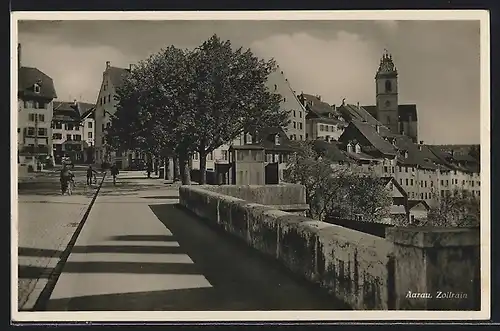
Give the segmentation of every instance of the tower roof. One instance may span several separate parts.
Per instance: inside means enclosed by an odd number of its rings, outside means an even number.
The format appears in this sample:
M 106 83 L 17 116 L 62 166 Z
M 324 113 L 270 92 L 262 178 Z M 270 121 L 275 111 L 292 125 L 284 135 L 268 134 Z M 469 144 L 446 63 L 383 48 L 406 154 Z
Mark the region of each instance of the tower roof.
M 376 77 L 378 77 L 381 75 L 389 75 L 393 76 L 397 75 L 397 69 L 392 59 L 392 54 L 388 53 L 387 49 L 385 49 L 382 57 L 380 61 L 379 68 L 378 68 Z

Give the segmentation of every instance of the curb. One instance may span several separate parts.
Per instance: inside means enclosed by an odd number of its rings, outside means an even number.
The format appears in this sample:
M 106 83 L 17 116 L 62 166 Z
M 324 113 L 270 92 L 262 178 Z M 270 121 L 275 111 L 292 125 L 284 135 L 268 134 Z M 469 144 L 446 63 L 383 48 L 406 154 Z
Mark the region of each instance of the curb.
M 56 285 L 60 275 L 61 274 L 65 264 L 69 257 L 78 237 L 84 226 L 101 188 L 107 173 L 105 173 L 101 180 L 98 187 L 91 200 L 82 218 L 63 252 L 59 258 L 59 260 L 47 279 L 47 282 L 33 305 L 28 305 L 29 299 L 24 305 L 28 307 L 32 306 L 32 308 L 19 309 L 19 311 L 45 311 L 48 302 Z

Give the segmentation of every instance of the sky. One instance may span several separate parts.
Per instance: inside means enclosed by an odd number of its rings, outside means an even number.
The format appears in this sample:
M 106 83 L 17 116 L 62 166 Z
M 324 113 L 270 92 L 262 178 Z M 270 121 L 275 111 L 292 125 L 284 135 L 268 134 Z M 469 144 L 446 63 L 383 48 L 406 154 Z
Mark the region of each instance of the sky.
M 313 20 L 295 21 L 102 21 L 20 21 L 18 27 L 18 40 L 22 45 L 21 65 L 38 68 L 53 78 L 59 100 L 78 100 L 95 103 L 99 92 L 106 61 L 110 61 L 112 66 L 126 67 L 170 45 L 182 48 L 194 48 L 215 33 L 223 39 L 229 39 L 234 46 L 250 48 L 257 56 L 267 59 L 274 57 L 295 91 L 322 96 L 323 101 L 338 105 L 344 97 L 349 104 L 375 105 L 375 74 L 385 48 L 391 53 L 399 74 L 399 104 L 417 104 L 419 127 L 419 139 L 430 144 L 480 144 L 480 21 L 317 21 Z

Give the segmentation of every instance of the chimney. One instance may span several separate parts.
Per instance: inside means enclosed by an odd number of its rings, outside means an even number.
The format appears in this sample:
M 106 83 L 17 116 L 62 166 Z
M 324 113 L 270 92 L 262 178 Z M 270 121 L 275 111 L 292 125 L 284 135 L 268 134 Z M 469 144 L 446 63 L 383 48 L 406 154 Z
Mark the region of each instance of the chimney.
M 132 71 L 135 65 L 133 64 L 129 64 L 129 71 Z
M 110 61 L 106 61 L 106 70 L 109 69 L 110 65 Z
M 380 133 L 380 125 L 376 124 L 375 126 L 377 134 L 378 133 Z
M 407 158 L 408 158 L 408 151 L 404 151 L 404 157 Z
M 18 68 L 22 67 L 21 66 L 21 51 L 22 51 L 21 47 L 21 43 L 18 43 L 17 49 L 18 63 Z
M 357 102 L 357 108 L 359 111 L 360 107 L 359 102 Z
M 74 99 L 74 104 L 73 102 L 74 106 L 78 106 L 76 105 L 78 104 L 76 99 Z

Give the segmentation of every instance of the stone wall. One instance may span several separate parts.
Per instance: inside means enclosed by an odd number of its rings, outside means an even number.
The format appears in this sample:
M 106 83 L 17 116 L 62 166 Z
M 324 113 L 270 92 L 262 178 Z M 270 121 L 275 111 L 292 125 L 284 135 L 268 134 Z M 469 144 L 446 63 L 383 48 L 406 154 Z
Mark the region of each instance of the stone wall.
M 309 207 L 306 203 L 305 187 L 298 184 L 277 184 L 275 185 L 210 185 L 198 186 L 200 188 L 225 195 L 236 197 L 245 201 L 274 207 L 276 209 L 285 211 L 304 216 Z
M 393 253 L 393 244 L 381 238 L 339 226 L 313 220 L 250 201 L 262 201 L 275 204 L 286 203 L 286 194 L 292 194 L 283 188 L 277 189 L 282 185 L 271 185 L 268 193 L 268 186 L 252 190 L 226 186 L 212 187 L 180 186 L 180 204 L 206 221 L 245 241 L 249 246 L 272 258 L 277 260 L 293 272 L 323 287 L 355 309 L 371 309 L 384 310 L 394 308 Z M 249 202 L 237 197 L 226 195 L 230 193 L 242 197 L 248 197 Z M 292 202 L 300 202 L 301 196 L 297 195 Z

